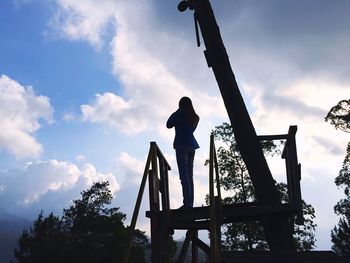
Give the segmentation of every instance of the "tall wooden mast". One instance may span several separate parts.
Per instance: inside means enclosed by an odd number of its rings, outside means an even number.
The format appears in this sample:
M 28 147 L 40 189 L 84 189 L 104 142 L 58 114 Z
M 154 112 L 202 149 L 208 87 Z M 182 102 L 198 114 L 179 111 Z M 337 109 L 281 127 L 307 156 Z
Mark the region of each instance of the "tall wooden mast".
M 198 21 L 206 49 L 204 52 L 208 65 L 212 69 L 218 84 L 234 133 L 237 144 L 247 168 L 255 190 L 257 201 L 263 205 L 270 204 L 275 204 L 277 205 L 281 203 L 280 196 L 266 161 L 258 138 L 233 73 L 226 50 L 221 37 L 219 28 L 212 10 L 209 0 L 187 0 L 182 2 L 182 11 L 180 3 L 179 10 L 183 12 L 187 4 L 194 11 L 195 21 Z M 280 259 L 286 260 L 292 258 L 296 251 L 293 241 L 292 230 L 288 216 L 283 215 L 279 216 L 268 216 L 262 220 L 266 238 L 271 251 Z

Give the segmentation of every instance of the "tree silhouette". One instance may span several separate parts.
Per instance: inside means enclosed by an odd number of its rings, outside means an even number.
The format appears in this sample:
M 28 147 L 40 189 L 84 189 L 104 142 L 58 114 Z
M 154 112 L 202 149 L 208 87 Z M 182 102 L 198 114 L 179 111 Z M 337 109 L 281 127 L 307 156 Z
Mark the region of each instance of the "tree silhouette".
M 337 254 L 342 255 L 350 255 L 350 143 L 348 143 L 347 148 L 347 152 L 343 162 L 342 168 L 339 173 L 335 180 L 335 184 L 340 188 L 344 189 L 345 198 L 342 199 L 335 205 L 334 210 L 336 214 L 340 216 L 340 219 L 337 226 L 335 226 L 331 232 L 331 235 L 333 244 L 332 248 Z
M 350 255 L 350 141 L 347 146 L 346 153 L 339 175 L 335 179 L 335 183 L 338 187 L 344 189 L 345 198 L 341 199 L 334 207 L 335 213 L 340 216 L 340 218 L 337 226 L 335 226 L 331 232 L 331 235 L 333 244 L 332 248 L 337 254 L 342 255 Z M 350 133 L 350 100 L 340 100 L 336 106 L 332 107 L 326 116 L 325 120 L 330 122 L 337 129 L 341 129 L 342 131 Z
M 220 146 L 217 151 L 219 172 L 221 185 L 230 195 L 224 198 L 223 202 L 227 204 L 238 203 L 254 202 L 254 188 L 251 181 L 245 164 L 237 147 L 231 126 L 224 122 L 222 125 L 216 127 L 213 132 L 215 139 L 219 141 Z M 265 240 L 263 228 L 259 222 L 244 222 L 242 223 L 231 223 L 223 226 L 223 244 L 227 249 L 234 250 L 267 250 L 268 246 Z M 294 239 L 298 250 L 311 250 L 315 245 L 315 238 L 314 234 L 316 226 L 313 221 L 315 217 L 315 209 L 310 205 L 303 201 L 303 211 L 305 218 L 305 222 L 303 226 L 295 225 L 294 228 L 295 232 Z M 274 143 L 273 141 L 262 141 L 262 146 L 263 150 L 266 155 L 274 155 L 280 153 L 280 146 L 283 142 Z M 282 201 L 287 203 L 288 197 L 286 184 L 280 183 L 276 185 L 282 196 Z
M 33 226 L 29 230 L 24 230 L 18 241 L 18 249 L 15 250 L 15 256 L 19 262 L 51 262 L 53 263 L 64 262 L 65 258 L 65 255 L 67 255 L 66 246 L 68 236 L 63 227 L 63 223 L 60 218 L 51 213 L 45 218 L 42 211 L 34 222 Z
M 350 132 L 350 99 L 348 100 L 342 100 L 338 102 L 338 104 L 331 108 L 331 109 L 328 113 L 325 118 L 326 121 L 328 121 L 338 129 L 338 128 L 345 132 Z
M 31 228 L 29 230 L 24 230 L 19 240 L 18 247 L 15 251 L 15 256 L 20 263 L 25 262 L 85 262 L 89 263 L 106 262 L 118 262 L 122 256 L 126 246 L 127 234 L 127 228 L 124 226 L 125 214 L 119 212 L 119 208 L 111 208 L 107 207 L 112 202 L 112 195 L 108 187 L 108 182 L 98 182 L 93 184 L 91 188 L 81 193 L 81 199 L 73 200 L 73 205 L 68 208 L 63 210 L 63 216 L 60 218 L 51 214 L 45 218 L 41 212 Z M 145 262 L 144 255 L 144 248 L 148 246 L 148 240 L 144 233 L 139 230 L 136 230 L 130 261 L 133 262 Z

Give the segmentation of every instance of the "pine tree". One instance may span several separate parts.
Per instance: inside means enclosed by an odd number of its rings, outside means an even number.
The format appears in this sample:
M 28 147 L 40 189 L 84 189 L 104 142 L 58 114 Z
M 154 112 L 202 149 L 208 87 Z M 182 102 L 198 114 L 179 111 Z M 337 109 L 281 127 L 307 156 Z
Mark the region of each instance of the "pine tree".
M 127 229 L 124 225 L 125 214 L 119 212 L 119 208 L 111 207 L 106 207 L 111 203 L 112 195 L 108 187 L 108 182 L 97 182 L 89 189 L 81 193 L 82 199 L 74 200 L 72 206 L 64 210 L 61 218 L 52 214 L 46 217 L 41 212 L 32 227 L 28 230 L 24 230 L 19 240 L 18 247 L 14 252 L 17 260 L 21 263 L 62 262 L 72 263 L 75 262 L 96 263 L 103 262 L 118 262 L 122 256 L 126 246 L 127 236 Z M 144 249 L 149 245 L 148 239 L 142 231 L 136 229 L 130 261 L 131 262 L 145 262 L 144 253 Z
M 67 253 L 66 248 L 66 244 L 68 240 L 68 236 L 64 230 L 63 224 L 59 217 L 56 216 L 51 213 L 45 218 L 42 211 L 34 222 L 33 226 L 28 230 L 24 230 L 18 241 L 18 247 L 14 252 L 18 262 L 50 262 L 55 263 L 64 262 L 65 256 Z

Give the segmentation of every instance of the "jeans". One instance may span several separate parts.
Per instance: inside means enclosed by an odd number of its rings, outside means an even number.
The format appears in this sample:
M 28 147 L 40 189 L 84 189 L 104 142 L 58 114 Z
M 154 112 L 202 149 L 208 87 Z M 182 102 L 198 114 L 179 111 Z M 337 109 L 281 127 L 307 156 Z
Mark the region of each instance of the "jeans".
M 185 146 L 176 146 L 176 156 L 179 173 L 180 178 L 182 187 L 183 195 L 183 202 L 184 206 L 189 207 L 193 207 L 194 197 L 193 174 L 193 165 L 195 153 L 195 149 L 191 147 Z

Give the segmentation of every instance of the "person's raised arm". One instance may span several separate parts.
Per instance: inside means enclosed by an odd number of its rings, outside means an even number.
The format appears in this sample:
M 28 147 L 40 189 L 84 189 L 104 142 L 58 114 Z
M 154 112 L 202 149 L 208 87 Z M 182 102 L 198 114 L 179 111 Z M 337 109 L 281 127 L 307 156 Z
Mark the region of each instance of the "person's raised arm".
M 176 112 L 174 112 L 169 118 L 166 124 L 166 127 L 170 129 L 171 128 L 173 128 L 176 124 L 176 118 L 177 120 L 176 116 Z

